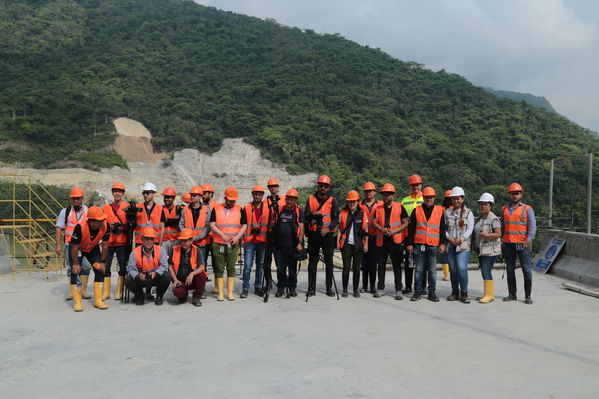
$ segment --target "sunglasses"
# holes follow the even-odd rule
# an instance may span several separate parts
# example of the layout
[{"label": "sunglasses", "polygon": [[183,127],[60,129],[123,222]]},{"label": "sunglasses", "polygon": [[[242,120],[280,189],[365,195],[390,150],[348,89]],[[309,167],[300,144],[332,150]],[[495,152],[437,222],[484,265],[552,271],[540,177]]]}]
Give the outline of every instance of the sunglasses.
[{"label": "sunglasses", "polygon": [[321,188],[327,188],[330,186],[327,184],[318,184],[318,187]]},{"label": "sunglasses", "polygon": [[174,196],[164,196],[164,199],[173,199],[176,197]]},{"label": "sunglasses", "polygon": [[434,196],[425,196],[422,198],[427,199],[432,199],[430,198],[434,199],[436,197]]},{"label": "sunglasses", "polygon": [[71,197],[72,200],[78,201],[83,199],[83,197]]},{"label": "sunglasses", "polygon": [[155,193],[154,191],[145,191],[141,193],[144,195],[149,195]]}]

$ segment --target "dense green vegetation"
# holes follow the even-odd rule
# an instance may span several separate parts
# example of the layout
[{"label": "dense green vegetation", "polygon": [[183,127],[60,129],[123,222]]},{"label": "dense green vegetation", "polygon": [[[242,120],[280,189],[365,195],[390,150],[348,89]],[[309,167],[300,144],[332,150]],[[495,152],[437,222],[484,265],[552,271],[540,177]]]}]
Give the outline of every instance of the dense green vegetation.
[{"label": "dense green vegetation", "polygon": [[497,90],[487,87],[483,88],[489,92],[501,98],[514,100],[517,101],[524,101],[524,102],[549,111],[556,112],[551,104],[545,97],[537,96],[527,93],[516,92],[503,90]]},{"label": "dense green vegetation", "polygon": [[417,172],[439,191],[457,185],[464,186],[472,201],[484,190],[503,197],[506,184],[519,180],[527,191],[527,200],[541,209],[547,201],[549,159],[556,158],[556,204],[576,208],[584,208],[587,151],[599,152],[599,142],[577,125],[556,114],[521,102],[500,99],[453,73],[429,71],[416,63],[399,61],[377,49],[361,46],[336,35],[325,35],[201,6],[191,1],[160,0],[4,1],[0,4],[0,160],[53,167],[72,164],[93,167],[124,163],[118,155],[106,149],[112,140],[110,118],[127,115],[144,123],[155,136],[155,144],[165,150],[193,147],[206,152],[217,150],[223,137],[242,137],[261,148],[266,157],[287,165],[290,172],[325,172],[333,176],[337,194],[371,179],[379,184],[390,180],[403,192],[407,176]]}]

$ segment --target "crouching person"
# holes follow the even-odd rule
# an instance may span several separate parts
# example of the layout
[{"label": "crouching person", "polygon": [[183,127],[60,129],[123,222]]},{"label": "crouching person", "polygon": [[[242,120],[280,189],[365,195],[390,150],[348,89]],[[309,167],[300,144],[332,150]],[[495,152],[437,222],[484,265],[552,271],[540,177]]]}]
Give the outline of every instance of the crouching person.
[{"label": "crouching person", "polygon": [[149,289],[153,286],[157,286],[157,294],[155,300],[155,305],[162,305],[163,301],[163,296],[167,289],[170,283],[170,278],[167,273],[168,267],[168,256],[160,246],[155,244],[155,239],[158,237],[153,227],[144,227],[141,232],[142,245],[135,248],[130,255],[127,267],[127,275],[125,282],[127,289],[134,293],[134,300],[137,305],[143,305],[145,301],[144,287]]},{"label": "crouching person", "polygon": [[207,278],[203,256],[201,249],[192,245],[194,234],[193,230],[189,229],[183,229],[179,235],[180,245],[173,246],[172,255],[169,259],[169,272],[173,282],[172,286],[173,294],[178,298],[180,303],[185,303],[188,299],[188,291],[193,289],[192,304],[195,306],[202,306],[201,297],[204,291],[205,285]]}]

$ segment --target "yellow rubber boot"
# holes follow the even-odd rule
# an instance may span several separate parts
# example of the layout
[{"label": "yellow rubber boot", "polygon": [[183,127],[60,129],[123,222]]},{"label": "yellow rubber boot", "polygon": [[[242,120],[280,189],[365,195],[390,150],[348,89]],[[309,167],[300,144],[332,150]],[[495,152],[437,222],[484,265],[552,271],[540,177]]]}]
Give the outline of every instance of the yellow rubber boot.
[{"label": "yellow rubber boot", "polygon": [[121,300],[122,298],[125,277],[119,275],[117,281],[117,285],[115,295],[115,300]]},{"label": "yellow rubber boot", "polygon": [[110,298],[111,284],[111,277],[106,277],[104,278],[103,287],[103,292],[102,299],[105,300]]},{"label": "yellow rubber boot", "polygon": [[89,275],[80,275],[80,279],[82,284],[81,291],[81,295],[83,299],[90,299],[91,297],[92,296],[87,293],[87,288],[89,277]]},{"label": "yellow rubber boot", "polygon": [[449,279],[449,265],[447,264],[442,264],[443,276],[443,281],[448,281]]},{"label": "yellow rubber boot", "polygon": [[484,296],[478,301],[481,303],[488,303],[494,300],[494,281],[492,280],[484,280]]},{"label": "yellow rubber boot", "polygon": [[235,282],[235,277],[228,277],[227,280],[228,297],[226,298],[230,301],[234,301],[236,299],[233,293]]},{"label": "yellow rubber boot", "polygon": [[218,292],[216,293],[218,294],[217,301],[224,301],[224,278],[220,277],[222,278],[215,278],[215,285],[217,289]]},{"label": "yellow rubber boot", "polygon": [[70,288],[70,295],[74,301],[73,304],[73,310],[76,312],[81,312],[83,309],[81,299],[81,293],[77,286],[71,283]]},{"label": "yellow rubber boot", "polygon": [[103,291],[102,282],[94,282],[93,285],[94,293],[94,297],[93,306],[99,309],[104,310],[108,308],[108,307],[102,300]]}]

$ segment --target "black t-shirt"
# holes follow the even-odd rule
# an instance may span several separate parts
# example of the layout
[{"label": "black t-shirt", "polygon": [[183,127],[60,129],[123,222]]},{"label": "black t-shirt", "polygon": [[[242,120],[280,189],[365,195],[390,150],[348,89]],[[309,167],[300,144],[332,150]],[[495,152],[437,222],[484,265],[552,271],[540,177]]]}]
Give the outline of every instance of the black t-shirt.
[{"label": "black t-shirt", "polygon": [[[295,216],[295,211],[283,209],[280,213],[279,217],[277,235],[277,245],[288,248],[292,248],[296,246],[297,239],[293,224]],[[300,209],[299,216],[299,220],[295,221],[298,223],[304,223],[304,214],[302,209]]]},{"label": "black t-shirt", "polygon": [[[74,229],[73,234],[72,233],[70,244],[73,245],[80,244],[81,242],[81,238],[82,234],[81,229],[81,225],[77,224]],[[107,229],[105,234],[102,239],[102,241],[108,241],[110,236],[109,227],[107,223],[108,222],[104,222],[107,224]],[[91,229],[91,225],[90,228],[90,239],[93,240],[97,235],[99,231],[99,229],[95,231]]]},{"label": "black t-shirt", "polygon": [[165,223],[166,228],[167,227],[177,227],[179,224],[179,220],[181,216],[182,211],[182,207],[178,206],[175,205],[175,217],[171,219],[172,218],[167,218],[166,214],[167,208],[163,206],[163,209],[161,217],[161,222]]}]

